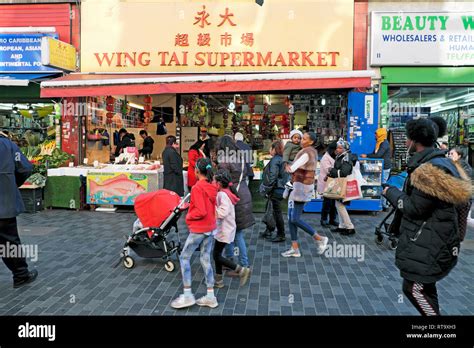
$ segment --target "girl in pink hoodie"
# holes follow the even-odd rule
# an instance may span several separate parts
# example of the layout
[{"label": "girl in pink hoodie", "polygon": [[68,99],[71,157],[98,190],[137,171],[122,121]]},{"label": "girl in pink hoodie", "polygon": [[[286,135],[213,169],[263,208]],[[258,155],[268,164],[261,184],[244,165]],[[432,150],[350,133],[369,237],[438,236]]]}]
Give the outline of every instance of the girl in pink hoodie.
[{"label": "girl in pink hoodie", "polygon": [[231,177],[228,170],[224,169],[219,169],[214,177],[219,189],[217,196],[216,214],[217,222],[217,228],[214,234],[215,242],[213,254],[216,267],[215,287],[220,288],[224,287],[222,268],[224,266],[238,273],[240,278],[240,286],[246,285],[251,270],[247,267],[243,267],[222,256],[222,253],[226,245],[233,242],[236,232],[235,211],[234,207],[239,200],[236,189],[234,188]]}]

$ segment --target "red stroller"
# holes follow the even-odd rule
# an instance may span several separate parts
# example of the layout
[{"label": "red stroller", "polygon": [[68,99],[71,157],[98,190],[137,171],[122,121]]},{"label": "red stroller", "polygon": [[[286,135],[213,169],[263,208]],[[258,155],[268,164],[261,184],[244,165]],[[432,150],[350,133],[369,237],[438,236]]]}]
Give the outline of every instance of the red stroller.
[{"label": "red stroller", "polygon": [[138,196],[135,201],[135,209],[138,219],[134,225],[134,231],[128,236],[121,253],[121,257],[117,265],[122,261],[125,268],[130,269],[134,267],[135,263],[134,259],[130,255],[130,248],[139,256],[145,258],[162,258],[165,262],[165,266],[166,271],[171,272],[175,269],[175,263],[169,259],[175,253],[180,254],[182,248],[178,237],[178,242],[167,239],[173,227],[177,235],[178,232],[177,223],[181,215],[188,207],[189,194],[182,199],[175,193],[171,191],[163,189]]}]

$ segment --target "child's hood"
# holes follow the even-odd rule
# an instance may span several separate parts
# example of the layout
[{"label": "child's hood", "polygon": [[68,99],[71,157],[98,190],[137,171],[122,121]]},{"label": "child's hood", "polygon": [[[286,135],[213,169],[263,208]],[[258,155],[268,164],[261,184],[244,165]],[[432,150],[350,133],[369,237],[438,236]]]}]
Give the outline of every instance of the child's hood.
[{"label": "child's hood", "polygon": [[221,192],[224,192],[228,196],[231,201],[232,204],[235,205],[240,201],[240,198],[235,195],[231,190],[227,188],[228,189],[222,189]]}]

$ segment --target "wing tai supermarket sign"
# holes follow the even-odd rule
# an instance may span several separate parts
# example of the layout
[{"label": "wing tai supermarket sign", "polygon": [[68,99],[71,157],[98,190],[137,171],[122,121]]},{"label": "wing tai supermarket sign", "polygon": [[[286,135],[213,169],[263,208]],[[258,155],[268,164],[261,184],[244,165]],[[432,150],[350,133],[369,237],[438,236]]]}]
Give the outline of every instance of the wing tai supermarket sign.
[{"label": "wing tai supermarket sign", "polygon": [[140,2],[133,0],[127,0],[112,4],[95,0],[85,0],[82,4],[82,60],[81,71],[86,72],[222,72],[332,70],[352,70],[353,50],[353,0],[338,0],[330,2],[268,0],[262,8],[253,1],[156,1]]}]

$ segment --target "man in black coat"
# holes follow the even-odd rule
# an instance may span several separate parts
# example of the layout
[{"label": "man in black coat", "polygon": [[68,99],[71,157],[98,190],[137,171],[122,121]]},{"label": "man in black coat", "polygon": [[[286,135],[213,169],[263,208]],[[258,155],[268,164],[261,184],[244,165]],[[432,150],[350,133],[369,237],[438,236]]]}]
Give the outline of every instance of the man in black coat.
[{"label": "man in black coat", "polygon": [[410,301],[422,315],[440,315],[436,283],[447,275],[456,264],[460,247],[457,206],[464,204],[471,198],[471,185],[457,163],[445,157],[445,151],[435,149],[436,138],[444,135],[446,125],[443,119],[420,119],[410,121],[406,124],[407,136],[407,147],[413,155],[408,162],[408,176],[403,192],[394,187],[385,187],[383,193],[392,205],[398,209],[393,223],[399,234],[399,242],[396,251],[396,264],[403,279],[403,291]]},{"label": "man in black coat", "polygon": [[140,149],[140,154],[144,156],[147,159],[151,159],[151,156],[153,152],[154,141],[152,137],[149,136],[146,130],[141,130],[140,133],[139,133],[143,140],[143,146],[141,150]]},{"label": "man in black coat", "polygon": [[115,154],[117,158],[123,150],[128,147],[133,147],[135,146],[134,137],[133,135],[128,133],[126,129],[123,128],[119,130],[119,141],[116,147]]},{"label": "man in black coat", "polygon": [[[13,249],[21,250],[21,241],[18,234],[16,217],[24,211],[24,204],[18,188],[23,184],[30,175],[32,171],[32,166],[26,158],[21,152],[17,145],[12,142],[0,132],[0,233],[0,245],[3,252]],[[10,257],[7,255],[2,255],[3,261],[12,273],[14,282],[13,285],[16,288],[35,280],[38,274],[36,270],[30,272],[25,258],[19,257],[17,252],[17,257]]]},{"label": "man in black coat", "polygon": [[166,139],[166,146],[162,154],[163,163],[164,169],[164,189],[170,190],[176,193],[180,196],[184,196],[183,162],[183,160],[179,153],[179,145],[175,136],[170,135]]}]

